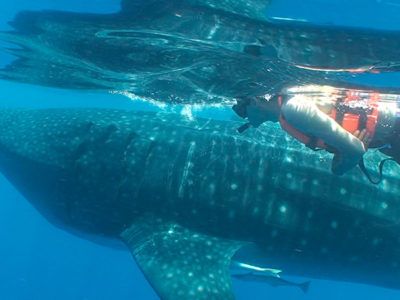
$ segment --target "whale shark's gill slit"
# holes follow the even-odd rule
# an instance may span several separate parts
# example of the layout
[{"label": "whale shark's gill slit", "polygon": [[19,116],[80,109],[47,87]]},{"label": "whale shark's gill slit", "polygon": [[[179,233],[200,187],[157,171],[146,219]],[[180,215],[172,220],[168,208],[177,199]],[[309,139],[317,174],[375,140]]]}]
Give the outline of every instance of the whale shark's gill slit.
[{"label": "whale shark's gill slit", "polygon": [[[148,149],[144,149],[142,153],[144,154],[140,155],[140,158],[141,156],[140,162],[138,165],[137,170],[140,170],[140,176],[138,173],[136,176],[137,180],[136,184],[136,188],[132,194],[132,199],[137,199],[141,188],[143,185],[146,179],[145,173],[151,157],[151,153],[152,153],[156,146],[156,142],[153,140],[145,138],[143,138],[137,135],[142,141],[145,141],[146,147]],[[127,149],[132,147],[132,144],[130,144]],[[132,139],[132,143],[133,143],[135,139]]]},{"label": "whale shark's gill slit", "polygon": [[[133,142],[138,136],[139,135],[135,132],[130,132],[127,137],[125,143],[123,147],[124,151],[122,156],[124,158],[122,159],[125,164],[125,166],[128,162],[128,154],[130,147]],[[115,203],[119,203],[121,198],[121,191],[123,186],[127,183],[129,171],[127,167],[125,167],[121,175],[121,179],[118,185],[114,201]]]},{"label": "whale shark's gill slit", "polygon": [[110,141],[112,136],[115,132],[119,130],[119,127],[115,124],[109,124],[105,129],[104,133],[99,139],[100,141],[104,141],[104,143],[108,143]]},{"label": "whale shark's gill slit", "polygon": [[127,160],[127,155],[130,147],[132,143],[138,136],[139,135],[135,132],[132,132],[128,134],[127,140],[123,148],[124,149],[124,153],[123,155],[125,163]]},{"label": "whale shark's gill slit", "polygon": [[73,161],[77,161],[82,154],[83,153],[84,153],[87,146],[87,138],[89,137],[92,130],[95,125],[94,122],[87,122],[89,123],[85,124],[83,129],[84,131],[83,135],[84,137],[78,145],[76,149],[74,154],[72,156]]},{"label": "whale shark's gill slit", "polygon": [[184,195],[184,189],[187,183],[187,178],[191,167],[193,154],[196,146],[195,142],[192,142],[188,150],[186,159],[183,170],[179,186],[178,195],[181,199]]}]

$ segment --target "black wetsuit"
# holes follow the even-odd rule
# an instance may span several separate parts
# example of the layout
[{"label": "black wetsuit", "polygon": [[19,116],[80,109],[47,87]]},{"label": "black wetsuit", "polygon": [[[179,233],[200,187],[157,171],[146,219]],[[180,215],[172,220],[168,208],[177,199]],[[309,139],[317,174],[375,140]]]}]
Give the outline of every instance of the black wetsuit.
[{"label": "black wetsuit", "polygon": [[380,149],[381,152],[387,155],[392,157],[396,162],[400,164],[400,117],[397,117],[397,118],[393,131],[393,133],[389,139],[389,140],[385,143],[390,146]]}]

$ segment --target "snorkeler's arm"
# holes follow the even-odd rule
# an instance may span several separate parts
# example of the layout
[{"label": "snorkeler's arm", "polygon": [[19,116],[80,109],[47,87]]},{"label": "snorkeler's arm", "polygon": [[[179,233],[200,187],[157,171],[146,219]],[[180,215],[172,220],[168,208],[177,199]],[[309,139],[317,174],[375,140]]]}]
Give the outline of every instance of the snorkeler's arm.
[{"label": "snorkeler's arm", "polygon": [[332,165],[332,172],[339,175],[343,174],[358,164],[362,156],[365,152],[365,148],[363,144],[360,140],[344,129],[334,120],[318,108],[314,102],[310,101],[301,96],[294,96],[282,106],[282,113],[288,123],[303,132],[323,140],[328,145],[335,149],[335,156]]}]

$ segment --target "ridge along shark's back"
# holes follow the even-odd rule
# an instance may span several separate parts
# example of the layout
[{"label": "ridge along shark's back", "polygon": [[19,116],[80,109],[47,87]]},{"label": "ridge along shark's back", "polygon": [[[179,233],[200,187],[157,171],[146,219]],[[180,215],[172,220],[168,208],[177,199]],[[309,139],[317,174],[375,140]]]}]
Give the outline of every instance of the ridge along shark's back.
[{"label": "ridge along shark's back", "polygon": [[56,110],[0,110],[0,169],[43,214],[63,227],[121,239],[128,245],[139,265],[154,288],[163,299],[228,299],[232,297],[228,268],[231,258],[239,248],[239,254],[249,245],[255,245],[263,256],[272,259],[271,264],[285,262],[283,269],[278,265],[273,267],[296,273],[289,265],[300,266],[296,271],[302,275],[360,282],[398,288],[400,278],[398,249],[400,242],[398,235],[400,208],[398,201],[399,177],[394,168],[389,170],[381,186],[372,186],[355,170],[345,177],[334,177],[329,170],[329,155],[308,151],[272,125],[263,126],[261,130],[239,135],[235,133],[236,123],[197,119],[190,121],[176,115],[100,109],[60,109]]}]

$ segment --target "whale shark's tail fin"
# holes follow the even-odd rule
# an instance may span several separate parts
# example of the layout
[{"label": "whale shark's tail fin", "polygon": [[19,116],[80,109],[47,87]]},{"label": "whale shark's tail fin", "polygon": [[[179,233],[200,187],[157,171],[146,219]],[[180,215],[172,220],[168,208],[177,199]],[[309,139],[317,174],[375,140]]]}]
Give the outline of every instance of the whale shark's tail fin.
[{"label": "whale shark's tail fin", "polygon": [[307,293],[309,290],[309,286],[310,288],[311,281],[307,281],[307,282],[302,283],[298,285],[301,290],[305,293]]},{"label": "whale shark's tail fin", "polygon": [[223,300],[234,298],[231,286],[229,267],[233,254],[240,248],[241,243],[213,237],[198,233],[171,222],[152,217],[147,217],[134,223],[120,235],[130,249],[135,259],[151,285],[162,300],[199,299],[219,299]]}]

